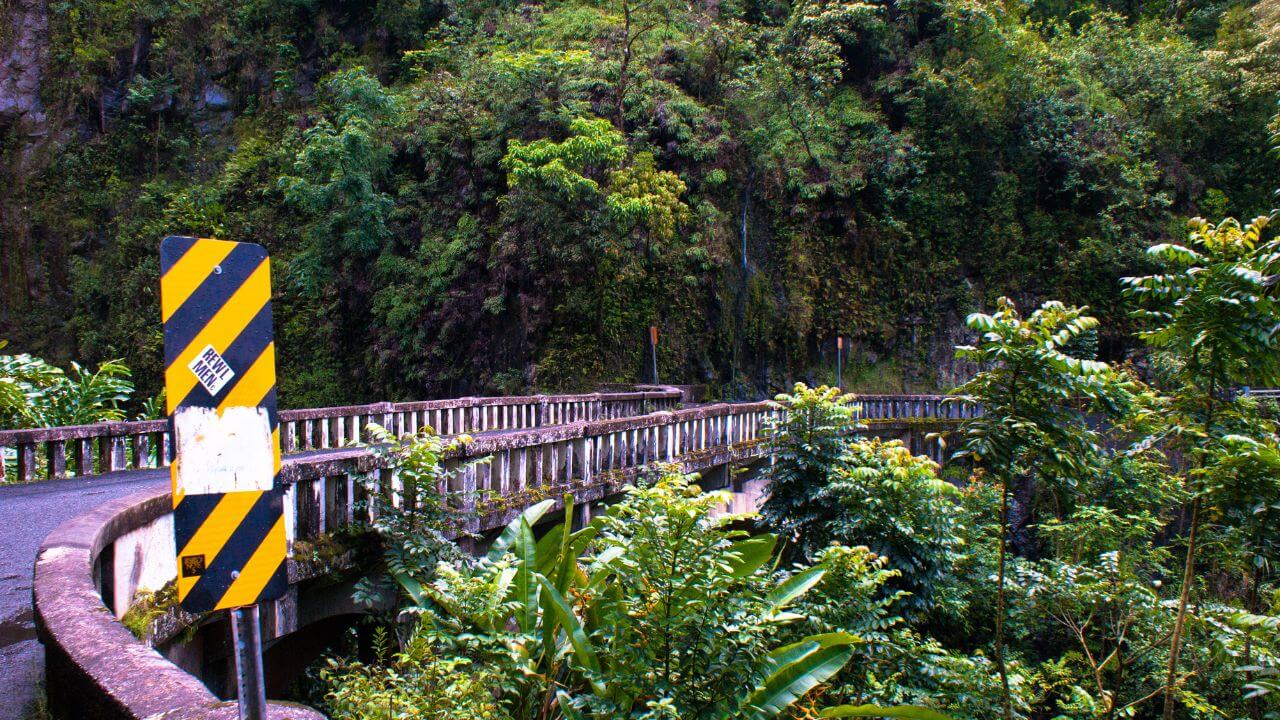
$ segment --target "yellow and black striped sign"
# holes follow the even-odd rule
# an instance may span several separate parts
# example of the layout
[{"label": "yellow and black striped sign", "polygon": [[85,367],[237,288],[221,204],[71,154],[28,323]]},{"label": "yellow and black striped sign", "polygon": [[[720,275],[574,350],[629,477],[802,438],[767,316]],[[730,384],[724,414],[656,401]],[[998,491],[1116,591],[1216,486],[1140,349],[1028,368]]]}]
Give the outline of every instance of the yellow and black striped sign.
[{"label": "yellow and black striped sign", "polygon": [[255,244],[171,236],[161,243],[161,301],[163,318],[168,408],[176,457],[171,465],[178,572],[177,590],[183,609],[195,613],[252,605],[281,597],[287,586],[285,558],[286,548],[276,394],[275,362],[270,297],[269,261],[264,248]]}]

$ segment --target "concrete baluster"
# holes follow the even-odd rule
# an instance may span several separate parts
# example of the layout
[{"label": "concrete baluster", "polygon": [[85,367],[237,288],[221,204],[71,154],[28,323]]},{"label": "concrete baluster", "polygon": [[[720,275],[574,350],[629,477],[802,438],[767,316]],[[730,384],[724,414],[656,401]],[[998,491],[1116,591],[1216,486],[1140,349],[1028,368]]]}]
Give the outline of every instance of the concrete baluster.
[{"label": "concrete baluster", "polygon": [[291,483],[284,486],[282,501],[282,512],[286,541],[286,552],[291,555],[293,551],[293,545],[297,535],[296,484]]},{"label": "concrete baluster", "polygon": [[328,525],[328,492],[326,491],[327,479],[322,477],[312,481],[310,488],[312,492],[312,496],[311,501],[316,509],[316,513],[315,530],[317,535],[325,532]]},{"label": "concrete baluster", "polygon": [[529,452],[528,448],[519,448],[512,451],[515,453],[514,461],[515,466],[511,481],[513,491],[520,492],[528,487],[529,461]]},{"label": "concrete baluster", "polygon": [[113,436],[110,438],[111,444],[111,470],[121,470],[125,469],[127,465],[126,438],[119,436]]},{"label": "concrete baluster", "polygon": [[17,476],[19,482],[28,482],[36,479],[37,466],[36,443],[20,443],[17,447]]},{"label": "concrete baluster", "polygon": [[[590,450],[592,439],[585,436],[568,442],[572,448],[575,460],[575,470],[577,477],[584,487],[590,483],[590,479],[594,475],[593,458]],[[584,413],[587,406],[584,405]]]},{"label": "concrete baluster", "polygon": [[493,490],[501,496],[507,496],[510,492],[510,450],[495,453],[492,458]]},{"label": "concrete baluster", "polygon": [[547,484],[555,488],[560,488],[567,483],[563,483],[564,463],[563,451],[558,442],[553,442],[548,445],[549,454],[547,468],[548,473]]},{"label": "concrete baluster", "polygon": [[340,418],[336,417],[317,420],[321,425],[321,436],[320,449],[326,449],[338,446],[341,442],[340,423]]},{"label": "concrete baluster", "polygon": [[[95,470],[92,439],[82,438],[74,441],[72,447],[72,462],[76,476],[81,477],[94,474]],[[4,469],[0,468],[0,476]]]},{"label": "concrete baluster", "polygon": [[144,458],[143,437],[137,435],[133,435],[126,438],[130,451],[129,466],[132,469],[138,469],[144,467]]},{"label": "concrete baluster", "polygon": [[353,523],[356,521],[355,512],[355,508],[357,489],[360,483],[356,478],[349,475],[341,475],[342,499],[342,506],[343,510],[341,516],[343,523]]},{"label": "concrete baluster", "polygon": [[65,446],[62,441],[54,440],[46,442],[47,464],[47,471],[49,479],[66,477],[66,469]]}]

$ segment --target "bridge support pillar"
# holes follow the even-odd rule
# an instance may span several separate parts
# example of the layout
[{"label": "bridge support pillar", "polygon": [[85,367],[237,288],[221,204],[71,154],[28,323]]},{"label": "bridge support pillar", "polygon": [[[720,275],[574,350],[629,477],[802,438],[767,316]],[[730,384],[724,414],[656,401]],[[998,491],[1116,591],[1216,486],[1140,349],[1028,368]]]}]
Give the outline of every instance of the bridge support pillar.
[{"label": "bridge support pillar", "polygon": [[574,506],[572,522],[572,527],[574,531],[587,526],[590,522],[592,518],[592,510],[590,501],[584,501]]}]

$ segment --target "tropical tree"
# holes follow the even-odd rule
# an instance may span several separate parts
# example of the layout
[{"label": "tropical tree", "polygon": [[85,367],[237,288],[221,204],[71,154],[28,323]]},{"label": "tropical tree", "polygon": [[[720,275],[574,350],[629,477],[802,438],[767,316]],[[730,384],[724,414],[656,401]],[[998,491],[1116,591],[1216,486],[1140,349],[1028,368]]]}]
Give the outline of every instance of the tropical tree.
[{"label": "tropical tree", "polygon": [[826,502],[816,502],[814,497],[831,483],[841,469],[847,467],[847,452],[858,424],[859,407],[853,395],[844,394],[840,389],[824,386],[813,388],[798,382],[790,394],[778,394],[772,404],[777,413],[766,420],[765,432],[774,454],[774,461],[769,471],[768,495],[761,509],[761,517],[796,549],[792,552],[801,558],[811,559],[832,540],[826,526],[837,516],[838,507]]},{"label": "tropical tree", "polygon": [[1262,237],[1270,219],[1261,216],[1244,225],[1231,217],[1215,225],[1199,218],[1191,221],[1186,244],[1163,243],[1152,246],[1147,253],[1161,273],[1124,278],[1125,291],[1141,305],[1136,315],[1147,324],[1139,335],[1169,364],[1171,402],[1167,418],[1167,436],[1189,459],[1183,476],[1190,501],[1178,610],[1170,641],[1163,714],[1165,720],[1172,719],[1184,678],[1179,673],[1188,606],[1193,588],[1206,504],[1237,483],[1232,445],[1224,439],[1238,430],[1242,407],[1233,385],[1254,383],[1275,384],[1280,377],[1280,308],[1272,289],[1280,275],[1280,242]]},{"label": "tropical tree", "polygon": [[1000,484],[1000,495],[994,653],[1002,688],[1001,709],[1006,720],[1013,715],[1006,654],[1005,624],[1007,611],[1006,569],[1010,528],[1011,487],[1028,474],[1068,482],[1098,471],[1103,453],[1098,436],[1085,422],[1085,412],[1100,409],[1118,413],[1120,392],[1115,373],[1108,364],[1071,355],[1071,344],[1099,324],[1083,310],[1050,300],[1025,319],[1010,299],[999,298],[995,314],[970,314],[966,325],[979,334],[977,344],[957,347],[957,357],[976,364],[981,371],[956,390],[958,402],[982,407],[982,414],[966,423],[957,459],[968,460]]}]

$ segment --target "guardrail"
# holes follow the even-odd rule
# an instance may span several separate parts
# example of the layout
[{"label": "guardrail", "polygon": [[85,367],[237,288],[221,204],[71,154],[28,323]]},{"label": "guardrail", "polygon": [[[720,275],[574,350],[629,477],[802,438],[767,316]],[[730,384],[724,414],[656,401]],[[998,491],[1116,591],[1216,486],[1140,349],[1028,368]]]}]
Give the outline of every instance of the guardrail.
[{"label": "guardrail", "polygon": [[[521,508],[540,500],[572,493],[585,503],[616,493],[636,473],[656,462],[678,462],[688,471],[761,456],[766,451],[760,441],[766,418],[779,412],[772,404],[763,403],[721,404],[634,417],[576,423],[479,438],[445,455],[446,468],[462,468],[449,487],[436,488],[452,501],[462,523],[458,530],[474,533],[506,524]],[[379,472],[382,491],[393,499],[403,495],[398,478],[383,467],[382,460],[363,449],[353,449],[321,457],[296,460],[282,468],[282,476],[289,485],[285,498],[287,536],[307,539],[355,521],[354,508],[360,506],[368,474]],[[490,458],[488,463],[470,464],[478,458]]]},{"label": "guardrail", "polygon": [[[490,462],[468,466],[454,476],[451,486],[436,489],[451,499],[462,522],[459,530],[475,533],[507,524],[522,508],[546,498],[560,498],[565,492],[573,493],[581,505],[616,493],[641,470],[658,462],[678,463],[689,472],[760,458],[769,452],[763,434],[767,419],[784,411],[772,402],[715,404],[620,418],[572,423],[481,437],[445,455],[446,468],[458,468],[482,457]],[[286,534],[291,538],[309,539],[356,521],[355,508],[360,507],[369,474],[380,473],[380,485],[385,496],[396,498],[403,494],[398,480],[368,448],[354,448],[325,456],[287,461],[280,474],[288,486],[285,502]],[[944,396],[882,396],[859,396],[863,435],[906,435],[915,441],[913,450],[943,462],[941,445],[924,442],[927,431],[979,415],[981,408],[942,402]]]},{"label": "guardrail", "polygon": [[[279,417],[282,452],[286,453],[335,448],[364,441],[366,426],[373,421],[396,432],[414,432],[427,425],[444,434],[478,433],[496,430],[518,430],[572,422],[621,417],[677,407],[682,395],[676,390],[642,392],[500,397],[465,397],[456,399],[363,405],[280,411]],[[11,448],[16,458],[14,478],[7,478],[4,463],[0,461],[0,480],[21,482],[70,477],[83,477],[121,470],[166,467],[172,459],[173,449],[168,420],[109,422],[76,426],[0,431],[0,460],[5,456],[4,448]]]}]

